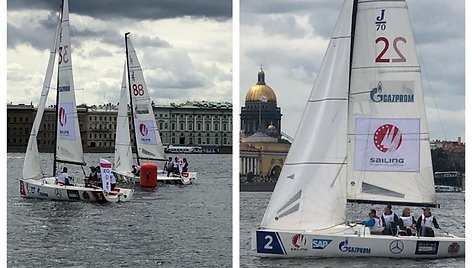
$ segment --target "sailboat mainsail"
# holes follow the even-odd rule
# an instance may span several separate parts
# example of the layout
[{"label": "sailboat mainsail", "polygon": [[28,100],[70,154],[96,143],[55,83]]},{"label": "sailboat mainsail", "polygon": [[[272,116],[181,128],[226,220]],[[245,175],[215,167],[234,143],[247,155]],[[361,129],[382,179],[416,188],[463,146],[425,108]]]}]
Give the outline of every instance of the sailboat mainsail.
[{"label": "sailboat mainsail", "polygon": [[128,75],[129,88],[131,99],[131,105],[133,117],[134,131],[135,135],[138,161],[140,159],[159,160],[166,160],[164,151],[154,115],[148,90],[144,79],[143,72],[133,45],[128,34],[126,34],[125,39],[127,59]]},{"label": "sailboat mainsail", "polygon": [[346,196],[345,192],[346,170],[346,136],[348,105],[348,92],[351,20],[352,4],[349,0],[344,5],[336,26],[334,34],[331,39],[316,82],[310,96],[292,145],[289,152],[261,224],[262,228],[286,230],[312,230],[323,229],[338,225],[345,221]]},{"label": "sailboat mainsail", "polygon": [[68,1],[64,1],[61,24],[61,33],[59,38],[58,57],[58,79],[56,109],[56,145],[55,162],[60,162],[85,165],[79,126],[73,78],[71,53],[69,16]]},{"label": "sailboat mainsail", "polygon": [[37,142],[37,137],[39,130],[42,118],[44,112],[52,78],[54,66],[55,57],[59,39],[60,25],[59,21],[58,21],[55,33],[54,43],[50,52],[46,73],[36,115],[33,124],[28,142],[22,174],[22,178],[26,179],[33,178],[37,178],[41,177],[43,172],[41,170],[39,154]]},{"label": "sailboat mainsail", "polygon": [[421,79],[421,73],[407,9],[406,1],[393,1],[386,4],[381,1],[366,1],[360,0],[358,4],[356,25],[370,27],[356,27],[353,50],[349,107],[348,134],[348,182],[347,191],[349,200],[357,202],[405,204],[423,206],[436,206],[436,199],[430,151],[429,137]]},{"label": "sailboat mainsail", "polygon": [[133,155],[131,145],[129,125],[128,114],[128,90],[126,76],[126,62],[123,71],[122,84],[121,88],[120,99],[118,109],[115,145],[114,166],[114,171],[120,174],[125,176],[132,177],[131,167],[133,163]]}]

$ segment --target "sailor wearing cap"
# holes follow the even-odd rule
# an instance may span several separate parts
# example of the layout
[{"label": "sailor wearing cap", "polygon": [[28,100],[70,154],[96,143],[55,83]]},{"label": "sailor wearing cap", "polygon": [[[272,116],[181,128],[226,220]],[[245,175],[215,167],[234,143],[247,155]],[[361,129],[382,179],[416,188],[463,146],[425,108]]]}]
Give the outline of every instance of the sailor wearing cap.
[{"label": "sailor wearing cap", "polygon": [[435,217],[434,216],[433,217],[429,208],[423,208],[423,213],[418,219],[417,224],[417,228],[419,231],[420,236],[430,237],[434,237],[434,232],[432,228],[440,229],[440,228]]}]

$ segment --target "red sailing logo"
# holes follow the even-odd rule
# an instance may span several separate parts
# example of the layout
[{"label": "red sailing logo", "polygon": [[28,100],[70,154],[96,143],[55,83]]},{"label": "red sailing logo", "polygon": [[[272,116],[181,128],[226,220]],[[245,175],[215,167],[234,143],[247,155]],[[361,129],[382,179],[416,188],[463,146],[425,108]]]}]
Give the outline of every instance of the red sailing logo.
[{"label": "red sailing logo", "polygon": [[306,245],[306,238],[301,234],[295,234],[292,238],[292,245],[296,248],[298,249],[299,248]]},{"label": "red sailing logo", "polygon": [[146,125],[142,123],[141,123],[139,127],[139,130],[142,136],[146,136],[148,133],[148,129]]},{"label": "red sailing logo", "polygon": [[378,128],[375,132],[374,137],[374,143],[377,149],[384,153],[397,151],[400,146],[402,142],[402,134],[397,126],[390,124],[384,124]]},{"label": "red sailing logo", "polygon": [[62,107],[60,107],[59,112],[59,117],[58,115],[59,121],[59,123],[61,127],[65,125],[67,121],[66,112],[64,108]]}]

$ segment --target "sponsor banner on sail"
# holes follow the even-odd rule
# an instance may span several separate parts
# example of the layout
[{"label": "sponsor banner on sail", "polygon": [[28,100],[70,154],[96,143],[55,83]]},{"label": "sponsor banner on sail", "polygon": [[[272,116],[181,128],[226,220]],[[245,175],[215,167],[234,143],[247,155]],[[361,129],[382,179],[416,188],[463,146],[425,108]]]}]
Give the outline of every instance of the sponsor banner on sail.
[{"label": "sponsor banner on sail", "polygon": [[112,163],[107,160],[103,159],[100,159],[100,169],[102,181],[102,186],[104,191],[106,192],[110,192],[111,190],[111,177],[113,176],[112,171]]},{"label": "sponsor banner on sail", "polygon": [[74,107],[74,103],[72,102],[66,102],[68,103],[63,103],[59,104],[59,107],[57,111],[58,113],[58,137],[59,139],[68,140],[74,140],[76,139],[75,134],[75,127],[73,115]]},{"label": "sponsor banner on sail", "polygon": [[370,94],[370,98],[372,102],[379,103],[415,103],[414,85],[414,81],[377,81],[372,83]]},{"label": "sponsor banner on sail", "polygon": [[357,118],[355,124],[355,170],[362,171],[397,172],[419,172],[420,164],[420,120],[416,118],[395,119],[363,118]]},{"label": "sponsor banner on sail", "polygon": [[156,121],[150,120],[138,120],[136,121],[135,122],[135,130],[137,134],[137,140],[138,138],[140,144],[144,144],[153,145],[157,144],[155,132],[156,128],[154,125]]}]

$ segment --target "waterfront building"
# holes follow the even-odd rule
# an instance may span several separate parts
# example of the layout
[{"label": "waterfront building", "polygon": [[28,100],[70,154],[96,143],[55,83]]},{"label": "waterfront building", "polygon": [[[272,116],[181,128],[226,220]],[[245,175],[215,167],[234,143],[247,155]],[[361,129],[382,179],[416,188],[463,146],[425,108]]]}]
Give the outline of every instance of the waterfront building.
[{"label": "waterfront building", "polygon": [[240,157],[240,176],[241,182],[263,182],[276,181],[283,165],[290,146],[290,142],[281,138],[284,134],[281,130],[281,109],[277,105],[277,98],[273,89],[265,83],[265,74],[261,67],[258,73],[258,79],[256,84],[247,90],[245,101],[245,106],[241,108]]},{"label": "waterfront building", "polygon": [[249,136],[257,132],[264,132],[271,124],[276,128],[276,136],[280,136],[281,132],[281,118],[282,116],[280,107],[277,107],[277,98],[273,89],[265,83],[265,74],[261,67],[258,73],[258,78],[257,83],[248,90],[245,99],[245,106],[241,108],[241,129],[244,133],[244,135]]},{"label": "waterfront building", "polygon": [[[228,102],[188,101],[182,104],[154,105],[153,109],[163,144],[211,147],[219,148],[221,152],[231,152],[232,142],[232,104]],[[115,143],[117,107],[111,104],[95,106],[79,105],[77,109],[84,152],[113,152]],[[29,136],[36,112],[36,108],[31,105],[18,104],[20,105],[7,104],[7,151],[12,152],[25,152]],[[42,152],[54,152],[55,126],[55,107],[46,107],[38,135],[38,149]],[[130,116],[130,128],[132,122]],[[134,136],[131,140],[134,144]]]}]

